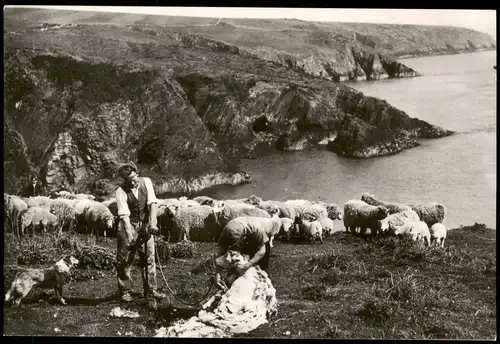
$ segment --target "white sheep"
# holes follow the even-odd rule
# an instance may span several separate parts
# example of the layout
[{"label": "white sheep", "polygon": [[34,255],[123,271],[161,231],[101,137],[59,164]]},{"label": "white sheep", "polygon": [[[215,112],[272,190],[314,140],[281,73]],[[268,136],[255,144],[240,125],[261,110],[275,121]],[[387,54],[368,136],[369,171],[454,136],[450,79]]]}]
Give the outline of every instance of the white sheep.
[{"label": "white sheep", "polygon": [[5,219],[7,219],[9,224],[12,231],[15,232],[19,227],[17,222],[19,213],[22,211],[27,209],[28,207],[25,201],[19,197],[14,195],[11,195],[4,193],[4,215]]},{"label": "white sheep", "polygon": [[391,202],[387,202],[380,200],[375,199],[374,195],[372,195],[367,192],[361,196],[361,200],[368,204],[375,206],[383,206],[387,208],[389,213],[389,215],[406,211],[411,210],[411,209],[408,205],[399,203]]},{"label": "white sheep", "polygon": [[58,226],[61,231],[71,231],[76,221],[76,212],[74,208],[70,205],[69,205],[61,199],[55,199],[51,201],[49,207],[49,211],[53,214],[57,216],[58,220]]},{"label": "white sheep", "polygon": [[405,211],[388,215],[387,217],[381,220],[379,224],[381,233],[393,235],[397,227],[402,226],[407,223],[416,222],[421,221],[417,213],[411,210],[407,210]]},{"label": "white sheep", "polygon": [[115,216],[111,212],[108,207],[99,202],[93,202],[84,207],[83,219],[88,232],[89,228],[91,233],[97,232],[98,234],[102,230],[105,237],[106,237],[108,231],[112,232],[114,227]]},{"label": "white sheep", "polygon": [[216,209],[222,209],[217,212],[217,221],[222,229],[231,220],[240,216],[250,216],[257,217],[270,218],[271,216],[268,212],[255,206],[249,204],[239,203],[230,203],[220,202]]},{"label": "white sheep", "polygon": [[423,204],[408,204],[409,207],[419,215],[420,220],[425,222],[430,227],[436,223],[444,223],[446,215],[447,210],[445,206],[439,203],[435,202],[431,202]]},{"label": "white sheep", "polygon": [[199,203],[193,200],[189,200],[187,197],[183,196],[178,198],[179,202],[181,202],[182,206],[186,207],[191,206],[198,206],[199,204]]},{"label": "white sheep", "polygon": [[220,233],[220,227],[217,222],[216,217],[218,210],[206,205],[196,205],[198,206],[185,207],[167,206],[167,209],[162,217],[162,222],[166,223],[169,229],[171,241],[191,240],[196,241],[207,241],[217,239]]},{"label": "white sheep", "polygon": [[206,196],[199,196],[194,198],[193,199],[193,200],[201,205],[206,205],[215,206],[217,203],[218,202],[214,199],[210,197]]},{"label": "white sheep", "polygon": [[396,227],[395,235],[400,235],[407,234],[411,235],[413,241],[418,241],[420,240],[425,242],[430,247],[430,233],[429,228],[424,221],[419,221],[417,222],[413,222],[407,223],[402,226]]},{"label": "white sheep", "polygon": [[360,234],[364,235],[367,228],[370,228],[372,238],[376,236],[379,224],[379,221],[387,217],[389,211],[383,206],[376,206],[370,205],[360,200],[349,200],[344,206],[344,225],[347,232],[351,231],[354,235],[356,227],[360,227]]},{"label": "white sheep", "polygon": [[27,227],[33,227],[32,233],[34,233],[35,227],[41,226],[44,233],[49,229],[53,229],[57,226],[58,220],[57,216],[51,213],[47,207],[38,207],[34,206],[20,212],[19,217],[19,228],[21,235],[24,235]]},{"label": "white sheep", "polygon": [[23,199],[26,203],[28,207],[28,208],[33,207],[49,207],[50,205],[51,200],[49,197],[43,196],[38,196],[34,197],[24,198]]},{"label": "white sheep", "polygon": [[335,230],[334,225],[334,221],[330,218],[326,217],[322,217],[318,219],[322,227],[324,236],[329,236],[335,233],[336,232],[341,231],[341,229],[337,230]]},{"label": "white sheep", "polygon": [[447,229],[443,224],[439,223],[435,223],[435,224],[431,226],[429,230],[430,232],[431,237],[431,241],[438,245],[442,247],[444,247],[444,242],[447,236]]},{"label": "white sheep", "polygon": [[222,232],[236,233],[244,233],[250,228],[259,228],[263,230],[269,238],[270,247],[273,247],[273,240],[275,236],[279,233],[282,223],[276,212],[273,216],[269,218],[250,216],[240,216],[233,219],[228,222],[224,228]]},{"label": "white sheep", "polygon": [[291,219],[286,217],[281,217],[283,218],[280,218],[282,224],[280,230],[279,235],[285,235],[286,239],[286,240],[290,240],[290,231],[292,230],[295,221]]},{"label": "white sheep", "polygon": [[307,219],[305,218],[300,220],[301,222],[299,225],[301,237],[303,235],[309,238],[311,244],[318,240],[323,244],[323,229],[318,219],[314,217],[311,217]]},{"label": "white sheep", "polygon": [[270,201],[264,201],[260,202],[257,206],[261,209],[267,211],[274,208],[278,208],[278,216],[281,218],[288,218],[294,220],[295,220],[296,216],[296,214],[293,205],[287,204],[284,202],[276,201],[272,201],[268,200]]},{"label": "white sheep", "polygon": [[329,218],[334,221],[337,220],[342,220],[343,216],[341,207],[334,203],[328,203],[320,201],[314,201],[311,203],[315,204],[319,204],[323,206],[327,210],[328,218]]},{"label": "white sheep", "polygon": [[62,191],[57,191],[53,193],[53,198],[73,199],[82,199],[95,200],[95,196],[91,195],[83,194],[84,193],[74,194],[64,190],[60,190]]}]

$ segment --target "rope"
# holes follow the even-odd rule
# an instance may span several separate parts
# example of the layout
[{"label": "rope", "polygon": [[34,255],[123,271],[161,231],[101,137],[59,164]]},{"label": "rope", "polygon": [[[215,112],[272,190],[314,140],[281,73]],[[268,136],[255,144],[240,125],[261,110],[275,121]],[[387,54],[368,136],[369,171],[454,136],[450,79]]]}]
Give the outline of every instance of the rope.
[{"label": "rope", "polygon": [[[200,301],[199,301],[192,303],[187,302],[178,297],[173,291],[170,287],[167,281],[163,272],[163,267],[161,266],[159,256],[155,246],[155,254],[158,262],[158,266],[160,270],[163,280],[168,290],[174,297],[176,299],[185,305],[194,306],[201,304],[208,296],[212,290],[215,283],[213,279],[207,292]],[[212,262],[215,266],[214,256],[212,256]]]}]

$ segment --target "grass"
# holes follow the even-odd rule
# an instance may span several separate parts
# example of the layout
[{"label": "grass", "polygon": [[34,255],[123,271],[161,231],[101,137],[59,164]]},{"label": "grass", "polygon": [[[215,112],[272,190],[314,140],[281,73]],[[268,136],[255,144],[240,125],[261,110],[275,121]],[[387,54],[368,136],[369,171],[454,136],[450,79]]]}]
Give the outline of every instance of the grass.
[{"label": "grass", "polygon": [[[496,334],[496,232],[477,223],[475,225],[449,231],[445,248],[429,248],[406,239],[379,238],[371,243],[344,233],[337,233],[322,245],[293,244],[276,241],[271,258],[270,277],[277,291],[279,315],[244,337],[293,338],[380,338],[403,339],[493,339]],[[59,335],[114,336],[119,335],[152,336],[157,328],[170,325],[175,318],[192,316],[194,311],[173,297],[161,304],[158,311],[148,310],[140,294],[142,290],[138,267],[132,269],[137,300],[129,307],[138,311],[141,316],[135,320],[109,318],[108,313],[120,303],[115,299],[116,283],[114,270],[106,264],[96,267],[95,261],[106,261],[105,256],[114,256],[115,242],[108,237],[97,242],[88,237],[66,234],[59,238],[48,236],[36,240],[24,239],[20,241],[7,234],[4,240],[4,285],[12,280],[13,272],[21,267],[46,265],[58,258],[61,253],[72,251],[81,256],[82,247],[87,247],[89,258],[73,272],[84,277],[73,279],[64,289],[68,305],[63,307],[49,304],[40,297],[40,290],[34,290],[18,309],[5,307],[4,335]],[[206,261],[215,250],[215,243],[177,244],[178,248],[160,241],[157,245],[166,279],[178,297],[187,302],[196,302],[204,296],[209,286],[209,273],[188,276],[187,272]],[[164,283],[158,270],[158,283],[163,289]],[[34,254],[41,260],[35,264]]]}]

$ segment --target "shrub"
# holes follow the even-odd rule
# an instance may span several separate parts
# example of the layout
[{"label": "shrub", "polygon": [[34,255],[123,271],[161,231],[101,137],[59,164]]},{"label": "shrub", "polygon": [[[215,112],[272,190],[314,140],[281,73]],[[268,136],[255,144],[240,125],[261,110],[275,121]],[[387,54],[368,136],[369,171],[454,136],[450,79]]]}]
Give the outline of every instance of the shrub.
[{"label": "shrub", "polygon": [[369,298],[364,304],[355,314],[359,316],[365,321],[370,322],[378,325],[386,323],[392,316],[394,312],[392,302],[388,302],[375,298]]},{"label": "shrub", "polygon": [[195,255],[196,251],[196,247],[193,242],[189,241],[181,241],[181,242],[171,245],[171,256],[175,258],[193,258]]}]

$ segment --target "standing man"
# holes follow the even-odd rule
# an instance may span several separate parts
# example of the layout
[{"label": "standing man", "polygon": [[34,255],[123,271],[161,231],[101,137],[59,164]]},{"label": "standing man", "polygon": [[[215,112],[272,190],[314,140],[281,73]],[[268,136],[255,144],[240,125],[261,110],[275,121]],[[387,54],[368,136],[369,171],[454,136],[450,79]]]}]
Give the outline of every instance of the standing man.
[{"label": "standing man", "polygon": [[21,196],[26,198],[38,196],[42,196],[44,195],[44,191],[42,186],[39,182],[38,178],[36,175],[32,176],[29,184],[25,186],[21,192]]},{"label": "standing man", "polygon": [[120,165],[118,172],[120,176],[124,181],[116,191],[117,212],[119,219],[117,237],[117,278],[120,297],[123,302],[131,302],[132,298],[130,294],[132,287],[132,282],[130,274],[130,270],[138,251],[141,262],[141,272],[145,297],[150,296],[156,299],[162,299],[167,296],[157,291],[154,238],[153,234],[157,234],[157,201],[151,179],[146,177],[138,177],[138,167],[132,162]]}]

